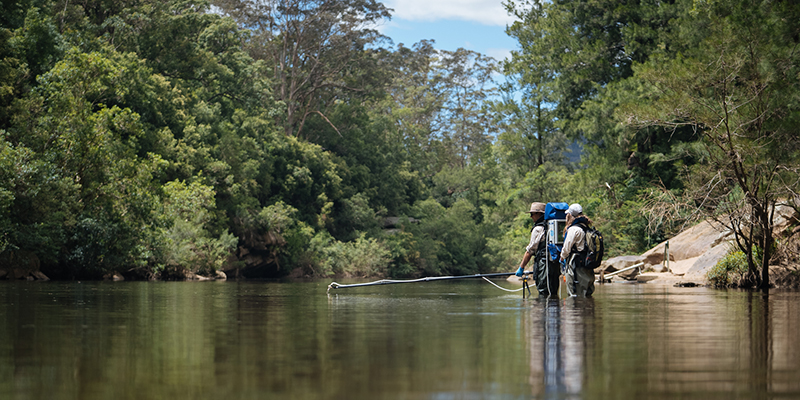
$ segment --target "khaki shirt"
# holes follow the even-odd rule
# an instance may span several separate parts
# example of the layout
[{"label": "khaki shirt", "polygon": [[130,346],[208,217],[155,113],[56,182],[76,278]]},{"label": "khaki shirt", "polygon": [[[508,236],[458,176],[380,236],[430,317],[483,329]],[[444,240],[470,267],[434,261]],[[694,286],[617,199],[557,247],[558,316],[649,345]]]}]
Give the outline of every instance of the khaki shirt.
[{"label": "khaki shirt", "polygon": [[543,240],[545,235],[545,226],[536,226],[531,232],[531,237],[530,242],[526,248],[526,252],[535,255],[536,251],[541,240]]},{"label": "khaki shirt", "polygon": [[568,228],[566,236],[561,253],[561,258],[566,260],[572,250],[573,244],[576,251],[583,251],[585,247],[585,233],[581,227],[577,225],[573,225]]}]

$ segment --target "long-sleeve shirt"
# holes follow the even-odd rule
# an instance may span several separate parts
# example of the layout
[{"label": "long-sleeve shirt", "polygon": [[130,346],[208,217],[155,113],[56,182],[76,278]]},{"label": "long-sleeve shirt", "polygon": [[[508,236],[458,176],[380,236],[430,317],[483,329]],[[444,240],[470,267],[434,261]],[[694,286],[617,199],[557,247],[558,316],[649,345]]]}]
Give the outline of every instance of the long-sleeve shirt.
[{"label": "long-sleeve shirt", "polygon": [[585,244],[585,233],[582,228],[577,225],[573,225],[568,228],[566,236],[561,253],[561,258],[566,260],[571,252],[574,244],[575,251],[580,251],[584,250]]},{"label": "long-sleeve shirt", "polygon": [[530,253],[532,255],[536,253],[539,244],[541,240],[544,240],[545,232],[545,227],[540,225],[535,227],[531,232],[531,237],[530,242],[526,248],[526,252]]}]

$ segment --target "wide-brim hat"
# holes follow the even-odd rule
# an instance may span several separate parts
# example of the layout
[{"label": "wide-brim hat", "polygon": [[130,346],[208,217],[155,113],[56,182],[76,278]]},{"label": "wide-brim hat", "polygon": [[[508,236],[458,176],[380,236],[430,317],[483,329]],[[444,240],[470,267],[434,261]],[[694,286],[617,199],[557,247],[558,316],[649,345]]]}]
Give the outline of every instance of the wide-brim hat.
[{"label": "wide-brim hat", "polygon": [[537,202],[533,202],[530,207],[530,211],[526,211],[529,213],[544,213],[545,211],[545,204],[543,203]]}]

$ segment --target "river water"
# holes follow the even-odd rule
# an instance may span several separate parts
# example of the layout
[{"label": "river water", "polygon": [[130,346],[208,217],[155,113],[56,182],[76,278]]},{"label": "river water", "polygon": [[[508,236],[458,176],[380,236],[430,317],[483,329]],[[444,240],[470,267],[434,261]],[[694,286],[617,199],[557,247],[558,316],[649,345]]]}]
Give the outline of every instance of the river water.
[{"label": "river water", "polygon": [[[328,282],[281,283],[239,282],[0,282],[0,399],[453,399],[767,399],[800,398],[800,293],[726,291],[641,284],[611,284],[598,286],[593,299],[524,300],[521,294],[502,291],[481,280],[464,280],[364,287],[326,291]],[[514,288],[502,280],[498,285]]]}]

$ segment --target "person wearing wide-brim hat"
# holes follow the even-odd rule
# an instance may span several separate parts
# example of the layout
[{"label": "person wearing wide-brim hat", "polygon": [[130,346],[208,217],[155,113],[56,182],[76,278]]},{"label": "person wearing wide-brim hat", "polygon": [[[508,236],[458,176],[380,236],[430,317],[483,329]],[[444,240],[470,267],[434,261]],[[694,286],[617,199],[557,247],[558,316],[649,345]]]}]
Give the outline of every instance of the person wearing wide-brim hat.
[{"label": "person wearing wide-brim hat", "polygon": [[534,226],[531,231],[529,244],[526,247],[524,255],[516,274],[521,277],[524,273],[524,269],[527,265],[532,257],[534,258],[534,265],[533,278],[537,278],[536,268],[538,264],[538,260],[544,257],[546,247],[544,214],[545,212],[545,204],[540,202],[533,202],[530,207],[529,213],[531,218],[534,222]]},{"label": "person wearing wide-brim hat", "polygon": [[584,265],[586,250],[585,242],[586,238],[585,228],[593,224],[591,220],[583,214],[583,210],[580,204],[575,203],[570,206],[566,213],[566,223],[565,238],[560,256],[560,260],[566,264],[565,272],[568,294],[572,296],[590,297],[594,290],[594,272]]}]

